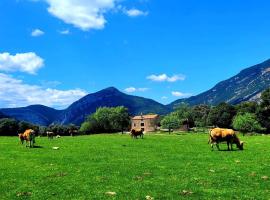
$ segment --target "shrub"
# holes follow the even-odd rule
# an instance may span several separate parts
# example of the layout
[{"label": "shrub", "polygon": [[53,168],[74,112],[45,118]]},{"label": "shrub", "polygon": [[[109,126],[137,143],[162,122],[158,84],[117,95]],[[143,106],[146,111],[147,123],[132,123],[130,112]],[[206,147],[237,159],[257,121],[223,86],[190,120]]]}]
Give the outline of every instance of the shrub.
[{"label": "shrub", "polygon": [[246,113],[244,114],[240,114],[236,116],[233,120],[233,128],[243,133],[244,134],[250,132],[259,132],[263,130],[259,122],[257,121],[256,116],[255,114],[250,113]]}]

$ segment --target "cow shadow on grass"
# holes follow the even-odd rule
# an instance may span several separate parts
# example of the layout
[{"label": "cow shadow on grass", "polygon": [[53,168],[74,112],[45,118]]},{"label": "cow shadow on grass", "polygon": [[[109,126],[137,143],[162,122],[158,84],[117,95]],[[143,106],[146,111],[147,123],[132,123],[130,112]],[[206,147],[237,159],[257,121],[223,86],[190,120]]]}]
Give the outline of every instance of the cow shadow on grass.
[{"label": "cow shadow on grass", "polygon": [[239,149],[234,149],[230,150],[226,149],[221,149],[219,150],[211,150],[214,151],[226,152],[230,152],[243,151]]},{"label": "cow shadow on grass", "polygon": [[42,146],[36,145],[31,148],[45,148]]}]

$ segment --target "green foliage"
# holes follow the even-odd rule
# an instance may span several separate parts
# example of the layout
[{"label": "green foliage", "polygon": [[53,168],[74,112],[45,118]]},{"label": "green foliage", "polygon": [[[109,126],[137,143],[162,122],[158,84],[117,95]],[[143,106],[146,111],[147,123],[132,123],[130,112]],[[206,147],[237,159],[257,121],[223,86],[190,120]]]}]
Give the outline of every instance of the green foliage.
[{"label": "green foliage", "polygon": [[80,131],[88,134],[91,133],[98,133],[107,132],[111,133],[116,132],[127,130],[130,124],[130,119],[129,117],[127,108],[123,107],[124,106],[121,106],[117,107],[111,107],[113,108],[107,107],[102,107],[97,109],[95,113],[87,117],[87,119],[81,126]]},{"label": "green foliage", "polygon": [[236,106],[237,114],[252,113],[256,113],[257,107],[258,109],[258,104],[255,102],[243,102],[237,105]]},{"label": "green foliage", "polygon": [[261,98],[261,102],[259,106],[256,114],[259,121],[262,126],[265,127],[267,132],[269,133],[270,131],[270,88],[269,88],[262,93]]},{"label": "green foliage", "polygon": [[174,129],[180,128],[181,122],[177,115],[175,113],[171,113],[173,114],[170,114],[166,116],[161,120],[161,124],[162,128],[167,129],[169,129],[169,134],[173,128]]},{"label": "green foliage", "polygon": [[181,124],[185,123],[189,125],[189,127],[193,127],[194,126],[194,122],[193,118],[192,109],[188,104],[182,103],[175,109],[174,114],[175,115],[177,116],[181,123]]},{"label": "green foliage", "polygon": [[14,136],[18,134],[18,127],[19,129],[18,121],[14,119],[7,118],[4,118],[0,119],[0,136]]},{"label": "green foliage", "polygon": [[256,117],[256,115],[251,113],[247,113],[243,114],[240,114],[236,116],[233,120],[233,128],[243,133],[254,132],[259,132],[263,130],[261,126],[257,120]]},{"label": "green foliage", "polygon": [[192,117],[194,120],[195,126],[198,127],[206,127],[207,125],[207,120],[210,110],[210,106],[206,105],[201,104],[203,105],[198,105],[193,107],[192,110]]},{"label": "green foliage", "polygon": [[70,134],[70,130],[78,130],[78,126],[77,128],[74,124],[65,125],[57,124],[53,124],[49,126],[46,130],[54,132],[56,135],[69,136]]},{"label": "green foliage", "polygon": [[18,124],[18,131],[19,133],[23,133],[25,130],[30,129],[37,128],[33,126],[33,124],[23,121],[20,121]]},{"label": "green foliage", "polygon": [[233,117],[235,116],[236,112],[235,107],[226,103],[221,103],[215,107],[212,108],[208,116],[208,117],[207,121],[208,125],[212,125],[217,126],[223,128],[230,128],[232,124]]}]

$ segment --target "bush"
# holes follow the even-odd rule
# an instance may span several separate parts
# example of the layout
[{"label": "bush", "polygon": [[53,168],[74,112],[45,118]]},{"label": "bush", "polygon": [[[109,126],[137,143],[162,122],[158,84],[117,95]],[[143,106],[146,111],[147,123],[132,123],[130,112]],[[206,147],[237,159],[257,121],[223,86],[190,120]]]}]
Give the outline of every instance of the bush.
[{"label": "bush", "polygon": [[0,136],[14,136],[18,134],[18,127],[19,129],[18,121],[14,119],[6,118],[2,118],[4,119],[0,119]]},{"label": "bush", "polygon": [[102,107],[97,109],[95,113],[87,117],[86,121],[82,124],[80,128],[80,132],[82,132],[86,134],[97,133],[112,133],[127,130],[129,127],[130,123],[130,119],[128,113],[127,108],[123,107],[124,106],[120,106],[118,107]]},{"label": "bush", "polygon": [[257,122],[256,115],[251,113],[250,113],[246,113],[244,114],[240,114],[236,116],[233,120],[233,128],[243,133],[244,134],[250,132],[259,132],[263,130],[263,129],[258,121]]},{"label": "bush", "polygon": [[174,113],[172,113],[166,116],[162,119],[161,124],[162,128],[167,129],[169,130],[169,134],[173,128],[174,129],[180,128],[181,121],[180,120]]}]

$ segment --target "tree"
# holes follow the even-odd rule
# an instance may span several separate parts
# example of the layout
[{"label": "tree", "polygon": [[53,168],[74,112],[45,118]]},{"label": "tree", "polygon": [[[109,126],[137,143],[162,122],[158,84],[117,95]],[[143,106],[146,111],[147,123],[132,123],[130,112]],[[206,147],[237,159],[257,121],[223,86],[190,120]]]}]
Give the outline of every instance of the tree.
[{"label": "tree", "polygon": [[256,102],[243,102],[237,105],[236,106],[237,114],[252,113],[256,113],[256,112],[258,105]]},{"label": "tree", "polygon": [[121,130],[122,134],[123,134],[124,129],[130,126],[130,120],[128,112],[128,109],[123,106],[118,106],[120,107],[115,107],[113,110],[112,123],[113,129],[117,130]]},{"label": "tree", "polygon": [[185,103],[181,103],[175,110],[173,113],[177,116],[180,121],[181,124],[185,123],[189,126],[187,127],[193,127],[194,125],[194,121],[192,113],[192,108],[186,104]]},{"label": "tree", "polygon": [[210,106],[206,105],[201,104],[203,105],[198,105],[193,107],[192,110],[192,117],[194,120],[195,126],[198,127],[206,127],[207,125],[207,120],[210,110]]},{"label": "tree", "polygon": [[212,125],[224,128],[230,128],[232,125],[232,120],[236,113],[235,107],[226,103],[221,103],[215,107],[212,108],[208,116],[208,117],[207,121],[208,125]]},{"label": "tree", "polygon": [[127,108],[123,107],[124,106],[120,106],[118,107],[112,107],[114,108],[104,107],[98,108],[95,113],[87,117],[86,121],[81,125],[80,131],[87,133],[103,133],[101,132],[107,133],[111,133],[115,132],[122,131],[122,132],[129,127],[130,121]]},{"label": "tree", "polygon": [[178,116],[173,113],[170,114],[166,116],[161,120],[161,124],[162,128],[169,129],[169,134],[170,134],[172,129],[176,129],[180,127],[181,123],[180,118],[179,120]]},{"label": "tree", "polygon": [[244,114],[240,114],[236,116],[233,120],[233,128],[243,133],[244,134],[250,132],[258,132],[262,131],[262,128],[258,121],[257,122],[256,115],[251,113],[250,113],[246,113]]},{"label": "tree", "polygon": [[262,93],[261,98],[261,102],[256,113],[258,120],[263,127],[267,129],[265,130],[268,132],[270,132],[270,88],[269,88]]},{"label": "tree", "polygon": [[18,125],[18,121],[14,119],[7,118],[4,118],[0,119],[0,135],[5,136],[14,136],[18,134],[18,130],[19,126]]},{"label": "tree", "polygon": [[33,129],[33,125],[30,123],[24,121],[20,121],[18,124],[18,131],[19,133],[23,133],[25,130],[29,129]]}]

